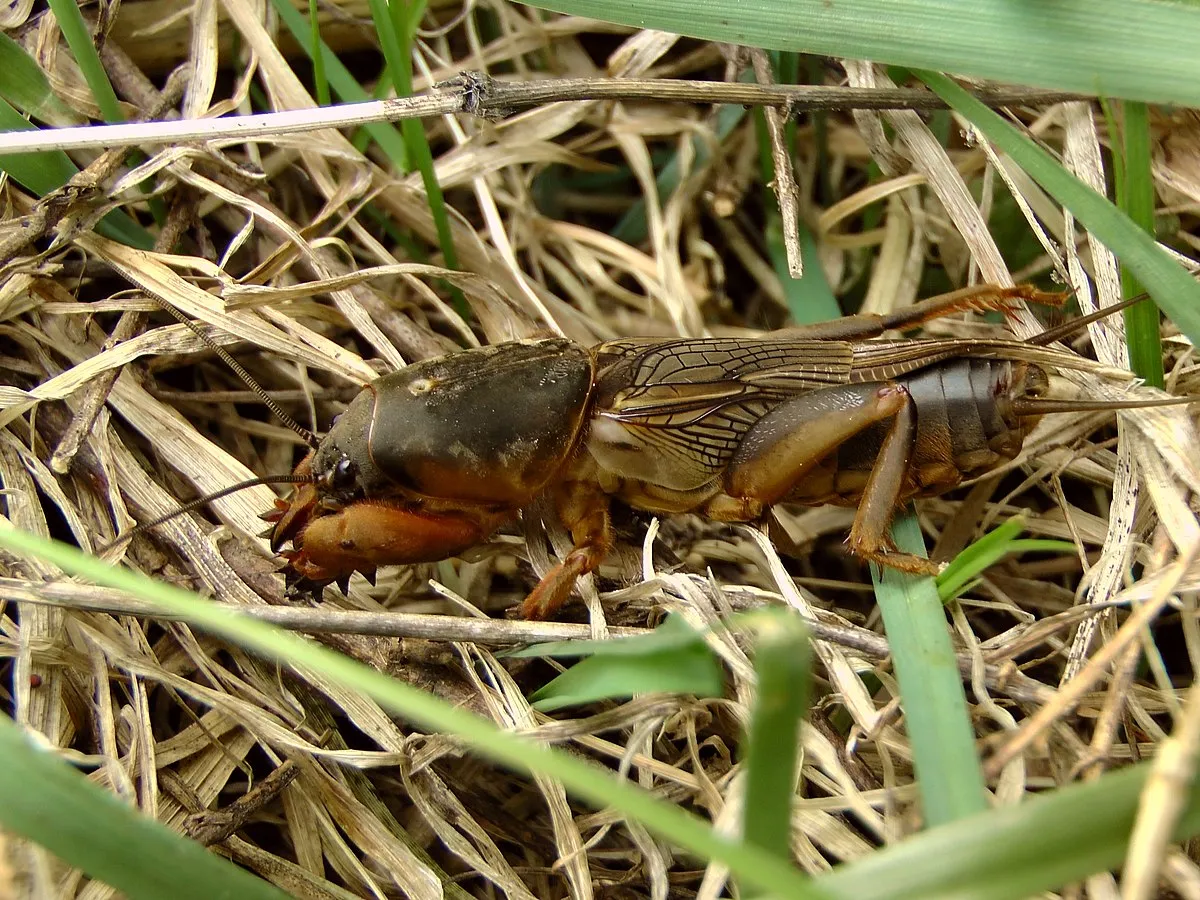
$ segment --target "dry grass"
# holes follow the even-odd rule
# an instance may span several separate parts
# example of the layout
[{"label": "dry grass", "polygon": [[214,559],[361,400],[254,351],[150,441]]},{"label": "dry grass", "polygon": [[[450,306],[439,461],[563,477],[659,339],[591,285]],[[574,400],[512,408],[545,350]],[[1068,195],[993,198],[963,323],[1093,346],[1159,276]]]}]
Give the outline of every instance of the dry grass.
[{"label": "dry grass", "polygon": [[[134,523],[256,473],[289,472],[301,448],[200,341],[146,299],[151,293],[203,323],[297,419],[320,430],[373,374],[466,345],[552,329],[584,343],[621,335],[742,334],[782,325],[788,312],[761,234],[763,203],[750,116],[667,198],[654,194],[657,154],[679,150],[687,169],[693,137],[712,141],[713,111],[701,106],[584,102],[546,106],[500,122],[453,116],[425,123],[450,207],[462,274],[439,269],[433,223],[417,175],[400,176],[339,133],[324,132],[267,143],[165,148],[131,172],[119,158],[95,195],[144,212],[148,177],[169,211],[155,251],[137,251],[97,236],[78,205],[0,263],[0,367],[5,388],[0,464],[7,518],[16,526],[95,548]],[[19,721],[90,761],[95,779],[259,873],[286,872],[291,892],[304,896],[450,896],[719,896],[723,882],[618,818],[574,807],[556,783],[520,779],[463,756],[440,736],[415,733],[370,702],[300,673],[280,672],[182,625],[139,615],[117,594],[38,586],[57,572],[0,559],[0,668],[15,686],[5,705]],[[530,545],[503,534],[468,560],[382,572],[376,588],[356,579],[346,597],[331,589],[315,610],[372,612],[380,634],[324,633],[327,644],[513,728],[623,768],[661,796],[732,825],[734,756],[752,689],[746,651],[729,637],[716,646],[729,670],[728,700],[646,699],[597,706],[582,718],[535,714],[524,697],[548,676],[545,663],[497,659],[494,648],[530,640],[645,627],[669,609],[705,625],[733,609],[787,603],[818,620],[818,698],[807,733],[794,845],[799,865],[816,874],[913,829],[910,757],[864,568],[843,551],[846,511],[783,509],[769,541],[685,516],[662,524],[654,556],[642,550],[643,519],[621,519],[621,549],[567,616],[591,625],[534,631],[502,617],[551,563],[545,536],[530,523]],[[978,727],[1001,800],[1152,753],[1200,653],[1193,617],[1200,456],[1185,412],[1131,415],[1118,440],[1110,417],[1047,421],[1011,470],[952,496],[921,503],[921,524],[943,558],[1012,513],[1024,510],[1030,535],[1074,540],[1079,554],[997,565],[953,613]],[[916,112],[836,114],[798,129],[797,198],[835,292],[875,313],[906,305],[935,285],[1037,278],[1065,264],[1073,281],[1089,271],[1105,304],[1117,298],[1116,264],[1022,175],[972,145],[946,153]],[[486,41],[447,4],[421,46],[427,69],[416,89],[466,69],[576,77],[724,77],[721,48],[494,5],[496,34]],[[248,75],[278,110],[312,105],[303,83],[260,22],[245,13],[220,27],[256,57],[216,56],[215,31],[151,40],[129,24],[147,3],[124,3],[107,59],[119,93],[143,109],[165,102],[144,78],[177,66],[190,43],[198,71],[183,102],[193,115],[246,108]],[[246,608],[286,603],[257,519],[275,496],[262,486],[212,503],[211,514],[182,517],[131,543],[124,564]],[[1161,121],[1157,179],[1180,228],[1173,246],[1196,247],[1196,123]],[[1103,133],[1087,104],[1018,112],[1084,179],[1099,179]],[[966,184],[1009,181],[1049,252],[1028,252],[1012,272],[993,225],[1020,221],[1010,208],[981,210]],[[205,811],[228,805],[287,759],[293,782],[251,809],[235,833],[213,832]],[[32,19],[25,32],[60,95],[90,115],[79,76]],[[1168,340],[1171,391],[1198,393],[1194,354],[1185,341]],[[634,247],[608,236],[618,217],[644,196],[649,239]],[[30,848],[12,854],[19,875],[42,887],[63,876]],[[1092,329],[1099,360],[1123,367],[1119,320]],[[0,240],[35,211],[31,198],[10,182]],[[1147,599],[1165,608],[1148,631],[1129,624],[1123,607]],[[409,612],[480,618],[470,631],[406,617]],[[1196,865],[1175,852],[1167,876],[1194,884]],[[882,84],[880,71],[847,62],[850,84]],[[61,896],[102,897],[104,888],[66,878]],[[1089,372],[1087,390],[1117,395],[1122,380]],[[468,324],[452,306],[447,281],[464,292],[475,318]],[[949,321],[936,334],[974,333],[993,326]],[[22,603],[32,592],[57,596],[56,607]],[[1027,744],[1016,765],[1005,765],[1017,733]],[[1116,605],[1088,616],[1078,602]],[[433,258],[415,266],[411,243]]]}]

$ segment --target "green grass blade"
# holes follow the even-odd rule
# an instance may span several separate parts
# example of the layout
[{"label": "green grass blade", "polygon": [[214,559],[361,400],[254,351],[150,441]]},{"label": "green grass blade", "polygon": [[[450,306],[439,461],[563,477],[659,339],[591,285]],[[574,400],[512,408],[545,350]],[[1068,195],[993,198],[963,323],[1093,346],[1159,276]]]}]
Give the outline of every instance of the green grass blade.
[{"label": "green grass blade", "polygon": [[810,228],[801,220],[798,228],[804,271],[803,278],[792,278],[788,268],[780,213],[777,208],[769,208],[764,237],[773,266],[782,286],[786,304],[794,324],[808,324],[829,321],[842,315],[841,308],[822,267],[816,240]]},{"label": "green grass blade", "polygon": [[[1129,218],[1151,237],[1155,234],[1154,212],[1155,190],[1151,167],[1151,143],[1147,108],[1144,103],[1128,101],[1123,103],[1123,127],[1120,132],[1124,142],[1120,168],[1123,176],[1118,182],[1118,202]],[[1158,310],[1147,301],[1124,311],[1131,370],[1150,385],[1162,388],[1165,382]],[[1136,275],[1122,260],[1121,267],[1122,290],[1125,297],[1137,296],[1144,290]]]},{"label": "green grass blade", "polygon": [[570,641],[543,643],[501,654],[508,657],[587,657],[541,687],[530,698],[537,709],[548,712],[559,708],[607,699],[628,698],[638,694],[657,693],[686,693],[701,697],[719,697],[723,695],[724,681],[721,667],[701,633],[691,627],[679,616],[669,615],[659,627],[647,635],[612,640]]},{"label": "green grass blade", "polygon": [[[56,98],[45,75],[35,60],[19,44],[0,32],[0,63],[6,75],[0,82],[0,131],[21,131],[36,128],[18,110],[35,117],[51,117],[61,122],[68,112]],[[0,169],[37,196],[43,196],[66,183],[79,170],[63,151],[46,151],[35,154],[0,155]]]},{"label": "green grass blade", "polygon": [[727,865],[733,876],[757,890],[776,896],[800,899],[824,897],[793,866],[762,850],[720,835],[694,815],[658,799],[592,763],[498,729],[491,722],[353,660],[275,627],[239,618],[234,610],[128,570],[112,567],[73,548],[14,529],[0,530],[0,547],[21,555],[34,555],[75,576],[126,591],[181,616],[193,624],[273,660],[308,667],[341,686],[369,695],[386,709],[429,731],[455,734],[468,747],[482,757],[520,772],[536,772],[561,781],[574,795],[601,808],[613,808],[642,822],[647,828],[677,846]]},{"label": "green grass blade", "polygon": [[1048,539],[1019,539],[1007,540],[998,546],[984,548],[979,546],[995,533],[992,532],[962,552],[937,579],[938,594],[944,602],[954,599],[973,587],[978,581],[978,576],[989,567],[1004,557],[1013,554],[1030,552],[1073,554],[1077,551],[1076,545],[1068,541]]},{"label": "green grass blade", "polygon": [[[0,155],[0,172],[4,172],[30,192],[40,197],[60,188],[79,172],[77,167],[63,151],[46,151],[34,154]],[[104,236],[141,249],[150,249],[153,245],[153,237],[122,210],[112,210],[96,224],[96,230]],[[0,98],[0,131],[28,130],[35,127],[4,100]]]},{"label": "green grass blade", "polygon": [[120,105],[100,58],[76,0],[49,0],[49,6],[53,12],[64,37],[93,95],[105,121],[115,123],[125,121]]},{"label": "green grass blade", "polygon": [[1018,537],[1024,527],[1022,519],[1017,515],[986,534],[961,551],[937,577],[936,582],[939,595],[943,602],[956,598],[977,583],[978,576],[1001,559],[1012,554],[1033,552],[1074,554],[1078,548],[1073,542],[1049,539],[1022,539]]},{"label": "green grass blade", "polygon": [[[769,255],[783,290],[785,302],[795,324],[805,324],[827,321],[841,316],[843,311],[826,277],[819,254],[816,239],[802,215],[796,223],[804,272],[803,278],[792,278],[788,267],[781,209],[774,191],[770,191],[771,197],[763,200],[768,211],[765,235]],[[798,82],[800,57],[796,53],[772,52],[770,56],[777,83],[794,84]],[[765,160],[770,166],[764,169],[764,176],[770,176],[762,184],[771,184],[774,179],[774,164],[769,152],[764,111],[756,110],[756,135],[762,148],[767,150]],[[818,156],[817,166],[819,173],[826,139],[825,112],[816,112],[811,117]],[[794,117],[788,117],[785,126],[785,143],[794,161],[798,126]]]},{"label": "green grass blade", "polygon": [[1025,529],[1022,516],[1014,516],[963,549],[935,579],[940,598],[944,602],[957,596],[986,569],[1009,553],[1011,545]]},{"label": "green grass blade", "polygon": [[[377,32],[397,97],[412,96],[412,35],[424,6],[423,2],[415,4],[416,11],[405,10],[406,4],[389,4],[388,0],[368,0]],[[446,266],[452,269],[458,268],[457,254],[441,187],[436,175],[432,153],[426,137],[424,123],[417,119],[405,119],[399,124],[409,160],[420,172]],[[464,300],[455,303],[460,314],[469,313]]]},{"label": "green grass blade", "polygon": [[689,625],[679,615],[669,614],[660,625],[648,634],[613,639],[571,640],[544,642],[501,652],[497,655],[507,658],[576,658],[592,656],[622,657],[669,651],[704,643],[703,635]]},{"label": "green grass blade", "polygon": [[1006,153],[1056,200],[1066,208],[1096,237],[1111,249],[1146,288],[1157,304],[1193,343],[1200,346],[1200,285],[1155,243],[1153,238],[1113,204],[1068,172],[1048,153],[944,75],[931,72],[917,73],[927,84],[983,132],[996,147]]},{"label": "green grass blade", "polygon": [[757,688],[745,743],[744,761],[746,782],[743,816],[743,838],[784,859],[790,858],[791,815],[795,797],[800,727],[809,707],[811,651],[808,629],[798,616],[775,610],[757,620],[754,662]]},{"label": "green grass blade", "polygon": [[30,741],[10,718],[0,715],[0,821],[6,831],[25,837],[50,850],[55,856],[131,898],[187,900],[208,900],[215,897],[236,897],[248,900],[282,900],[288,895],[196,843],[177,834],[96,785],[64,761]]},{"label": "green grass blade", "polygon": [[[391,3],[387,0],[368,0],[376,30],[396,95],[400,97],[412,96],[412,38],[425,6],[424,0],[409,4]],[[400,132],[404,142],[407,159],[420,173],[445,266],[456,270],[459,266],[450,222],[443,194],[435,172],[433,156],[426,136],[424,123],[417,119],[405,119],[400,124]],[[465,297],[457,287],[449,286],[452,304],[461,317],[469,320],[471,313]]]},{"label": "green grass blade", "polygon": [[1053,3],[983,2],[965,5],[957,0],[762,0],[752,4],[737,0],[539,0],[528,5],[644,28],[757,47],[837,57],[847,57],[962,74],[1001,81],[1153,102],[1200,106],[1200,3],[1153,0],[1057,0]]},{"label": "green grass blade", "polygon": [[27,115],[47,123],[57,125],[76,124],[80,121],[78,116],[54,94],[47,78],[35,59],[26,52],[24,48],[6,34],[0,31],[0,71],[4,71],[5,77],[0,80],[0,97]]},{"label": "green grass blade", "polygon": [[412,89],[411,56],[404,53],[406,49],[411,52],[410,42],[403,32],[403,23],[397,23],[403,16],[403,4],[392,4],[387,0],[368,0],[376,35],[386,63],[386,71],[391,76],[393,88],[398,96],[409,96]]},{"label": "green grass blade", "polygon": [[[0,81],[0,97],[27,114],[54,125],[77,124],[79,117],[56,96],[37,62],[18,44],[0,33],[0,70],[6,74]],[[63,151],[47,151],[35,155],[0,155],[0,171],[5,171],[34,194],[43,196],[64,185],[79,170]],[[111,103],[101,102],[101,107],[108,121],[121,121],[120,108],[76,5],[70,4],[61,14],[73,23],[71,34],[80,45],[71,44],[72,51],[87,58],[87,65],[79,58],[80,65],[89,78],[89,83],[98,99],[111,98]],[[152,237],[124,211],[114,210],[103,217],[96,227],[101,234],[129,245],[145,249],[153,247]],[[6,103],[0,108],[0,130],[25,130],[33,126]],[[153,197],[149,202],[156,215],[161,209],[161,201]]]},{"label": "green grass blade", "polygon": [[308,52],[312,65],[315,94],[318,105],[323,106],[331,105],[331,93],[325,65],[325,55],[322,49],[322,41],[320,33],[319,15],[319,5],[318,0],[309,0],[308,20],[310,29],[309,34]]},{"label": "green grass blade", "polygon": [[[1152,768],[1144,763],[1087,783],[1078,783],[1015,806],[989,812],[922,833],[810,882],[759,848],[741,846],[717,836],[691,816],[658,802],[587,763],[507,735],[467,712],[452,707],[366,667],[269,626],[239,620],[232,610],[124,570],[114,569],[75,550],[16,531],[0,531],[0,546],[17,553],[39,556],[76,575],[119,588],[161,604],[165,612],[178,612],[210,631],[228,637],[270,658],[296,660],[344,684],[359,688],[392,710],[431,730],[456,732],[482,755],[522,771],[534,770],[560,779],[581,797],[635,816],[675,844],[702,855],[726,861],[743,884],[787,898],[831,897],[859,900],[1015,900],[1121,865],[1140,793]],[[1176,840],[1200,833],[1200,782],[1189,787],[1188,807],[1173,833]]]},{"label": "green grass blade", "polygon": [[[320,50],[330,86],[343,102],[364,102],[372,99],[327,45],[321,41]],[[400,133],[390,123],[380,122],[362,126],[399,172],[409,171],[407,155]],[[300,46],[311,52],[309,37],[311,31],[307,19],[287,0],[272,0],[272,5],[280,19]]]},{"label": "green grass blade", "polygon": [[[530,698],[535,708],[547,712],[560,708],[608,699],[625,699],[639,694],[658,693],[688,694],[708,698],[723,696],[724,680],[720,665],[701,634],[690,627],[679,617],[670,617],[651,635],[591,643],[592,655],[574,665],[536,691]],[[578,651],[570,646],[562,646],[557,654],[577,655]]]},{"label": "green grass blade", "polygon": [[[0,171],[6,172],[16,181],[32,193],[41,197],[60,187],[79,171],[64,151],[45,151],[34,154],[0,154]],[[31,130],[36,128],[5,100],[0,99],[0,131],[14,131]]]},{"label": "green grass blade", "polygon": [[[913,754],[913,763],[926,826],[938,826],[986,809],[985,785],[974,744],[974,733],[941,601],[932,578],[911,575],[871,565],[872,576],[891,651]],[[925,556],[923,539],[914,514],[906,512],[896,517],[891,534],[899,551]]]},{"label": "green grass blade", "polygon": [[[860,900],[1022,900],[1122,865],[1140,794],[1151,772],[1151,763],[1143,763],[1083,784],[1079,782],[1037,797],[926,832],[876,852],[851,865],[844,866],[814,883],[838,897]],[[1174,828],[1172,840],[1183,840],[1200,832],[1200,781],[1190,783],[1187,810]]]},{"label": "green grass blade", "polygon": [[130,217],[123,210],[113,210],[104,216],[96,225],[96,231],[102,235],[130,246],[149,251],[154,245],[154,238],[150,233]]}]

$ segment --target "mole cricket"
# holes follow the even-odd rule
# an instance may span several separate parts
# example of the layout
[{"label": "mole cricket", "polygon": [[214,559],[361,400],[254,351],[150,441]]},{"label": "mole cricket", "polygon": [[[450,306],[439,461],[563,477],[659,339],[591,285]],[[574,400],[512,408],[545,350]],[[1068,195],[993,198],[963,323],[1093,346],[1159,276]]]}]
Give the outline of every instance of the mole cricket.
[{"label": "mole cricket", "polygon": [[982,285],[935,297],[886,316],[853,316],[749,338],[620,339],[589,347],[561,338],[525,339],[465,350],[410,365],[367,384],[320,439],[289,421],[311,448],[292,474],[255,480],[296,483],[291,495],[266,513],[272,549],[286,559],[289,583],[316,589],[359,572],[372,579],[377,567],[447,560],[482,542],[544,495],[550,499],[572,537],[573,550],[534,587],[520,610],[527,619],[551,618],[568,599],[578,578],[600,566],[614,543],[609,511],[612,499],[654,514],[694,513],[725,522],[755,522],[777,503],[857,507],[847,544],[855,556],[911,573],[936,574],[936,563],[896,551],[887,535],[894,511],[911,498],[937,495],[1014,460],[1032,426],[1045,413],[1187,403],[1189,397],[1124,403],[1051,397],[1048,370],[1080,366],[1080,359],[1045,346],[1142,298],[1125,301],[1032,338],[884,339],[879,336],[962,311],[1012,311],[1021,300],[1059,306],[1069,294]]}]

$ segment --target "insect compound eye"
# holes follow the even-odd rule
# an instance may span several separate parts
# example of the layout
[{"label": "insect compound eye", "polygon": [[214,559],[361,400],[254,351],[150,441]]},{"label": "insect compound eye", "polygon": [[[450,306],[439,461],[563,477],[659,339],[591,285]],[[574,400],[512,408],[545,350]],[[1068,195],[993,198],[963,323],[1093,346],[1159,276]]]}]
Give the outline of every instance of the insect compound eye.
[{"label": "insect compound eye", "polygon": [[349,491],[355,487],[358,469],[356,465],[347,455],[343,454],[325,477],[325,483],[328,490],[339,492]]},{"label": "insect compound eye", "polygon": [[334,482],[343,486],[353,481],[357,472],[357,468],[353,462],[346,456],[342,456],[339,460],[335,469]]}]

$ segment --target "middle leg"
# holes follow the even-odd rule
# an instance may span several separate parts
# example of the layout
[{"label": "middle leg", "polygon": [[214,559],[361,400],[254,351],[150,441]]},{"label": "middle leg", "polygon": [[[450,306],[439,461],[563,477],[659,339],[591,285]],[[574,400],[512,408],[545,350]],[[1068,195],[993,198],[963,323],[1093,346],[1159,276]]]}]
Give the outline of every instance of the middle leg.
[{"label": "middle leg", "polygon": [[553,616],[569,597],[579,576],[593,571],[601,564],[614,544],[609,511],[609,500],[598,484],[582,481],[570,481],[562,484],[555,491],[556,506],[560,517],[571,533],[574,547],[564,560],[548,572],[524,601],[521,611],[522,618],[532,620],[544,620]]}]

